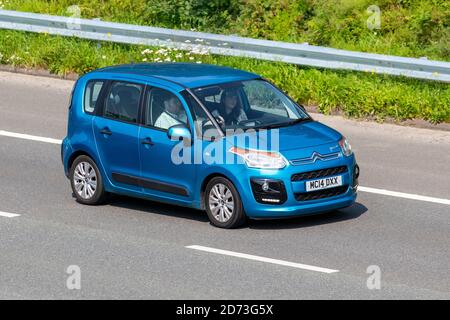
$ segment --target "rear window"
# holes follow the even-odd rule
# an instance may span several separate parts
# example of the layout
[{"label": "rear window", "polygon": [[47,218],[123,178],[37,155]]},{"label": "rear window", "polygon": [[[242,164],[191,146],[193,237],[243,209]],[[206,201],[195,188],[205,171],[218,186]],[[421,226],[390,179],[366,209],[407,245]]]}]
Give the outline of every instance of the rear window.
[{"label": "rear window", "polygon": [[136,123],[138,115],[139,105],[141,93],[143,89],[143,85],[124,82],[113,82],[106,99],[106,103],[104,112],[104,116],[109,118],[132,123]]},{"label": "rear window", "polygon": [[84,109],[86,113],[90,113],[90,114],[95,112],[96,106],[97,101],[100,95],[100,93],[104,83],[104,81],[90,81],[87,85],[85,90],[84,103]]}]

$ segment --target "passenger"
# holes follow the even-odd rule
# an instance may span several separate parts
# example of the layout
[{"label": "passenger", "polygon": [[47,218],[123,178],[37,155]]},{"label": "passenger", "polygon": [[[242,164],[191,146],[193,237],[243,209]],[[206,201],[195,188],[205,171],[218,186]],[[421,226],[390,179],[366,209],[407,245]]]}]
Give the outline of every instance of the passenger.
[{"label": "passenger", "polygon": [[175,125],[183,123],[186,124],[187,120],[186,113],[179,99],[175,95],[171,95],[164,100],[164,107],[165,109],[158,118],[153,126],[159,127],[157,128],[167,129]]},{"label": "passenger", "polygon": [[123,88],[117,91],[117,95],[118,99],[116,105],[117,110],[121,110],[121,112],[117,112],[122,115],[120,117],[124,120],[134,122],[137,120],[138,100],[134,99],[132,92],[133,88]]}]

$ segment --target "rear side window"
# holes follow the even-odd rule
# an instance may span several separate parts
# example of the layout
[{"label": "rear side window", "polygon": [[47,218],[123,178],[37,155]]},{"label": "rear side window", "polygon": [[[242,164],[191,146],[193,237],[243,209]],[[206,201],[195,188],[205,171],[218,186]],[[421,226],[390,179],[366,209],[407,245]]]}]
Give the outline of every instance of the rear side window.
[{"label": "rear side window", "polygon": [[85,90],[84,103],[84,109],[86,113],[90,113],[91,114],[95,112],[95,109],[97,101],[100,95],[100,93],[104,83],[104,81],[89,81],[87,85]]},{"label": "rear side window", "polygon": [[115,119],[132,123],[137,123],[140,99],[143,89],[142,85],[125,82],[113,82],[108,93],[104,112],[104,116],[113,119]]}]

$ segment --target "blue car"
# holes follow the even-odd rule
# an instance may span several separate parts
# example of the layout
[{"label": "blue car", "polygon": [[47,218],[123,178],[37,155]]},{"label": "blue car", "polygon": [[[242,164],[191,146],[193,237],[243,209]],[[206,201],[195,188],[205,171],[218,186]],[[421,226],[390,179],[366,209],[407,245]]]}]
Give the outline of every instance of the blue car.
[{"label": "blue car", "polygon": [[303,108],[268,81],[256,74],[230,68],[202,64],[158,63],[114,66],[96,70],[81,77],[74,86],[69,109],[67,137],[63,141],[61,154],[66,176],[70,179],[74,197],[80,203],[93,206],[104,202],[109,194],[121,194],[174,204],[206,211],[212,224],[222,228],[235,228],[245,223],[248,219],[281,218],[315,214],[348,207],[354,203],[357,195],[359,169],[349,143],[340,133],[312,119]]}]

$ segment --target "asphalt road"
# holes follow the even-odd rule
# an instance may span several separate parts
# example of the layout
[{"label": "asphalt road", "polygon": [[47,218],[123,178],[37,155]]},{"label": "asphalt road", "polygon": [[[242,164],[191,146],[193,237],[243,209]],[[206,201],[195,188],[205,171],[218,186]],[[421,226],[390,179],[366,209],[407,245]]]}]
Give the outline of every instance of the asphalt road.
[{"label": "asphalt road", "polygon": [[[421,129],[346,120],[341,118],[316,115],[317,119],[338,129],[351,140],[362,171],[361,186],[410,194],[415,199],[360,191],[357,203],[350,208],[319,216],[273,221],[252,221],[248,227],[235,230],[224,230],[211,227],[204,212],[147,201],[118,196],[105,205],[96,207],[83,206],[75,202],[60,162],[60,145],[0,135],[0,297],[4,299],[77,299],[81,298],[168,299],[370,299],[450,299],[450,204],[419,200],[418,195],[450,200],[450,132]],[[0,72],[0,130],[59,139],[65,136],[67,105],[73,82]],[[186,248],[195,245],[337,270],[332,274]],[[66,285],[67,268],[72,265],[80,266],[81,274],[81,290],[69,290]],[[381,289],[369,289],[367,267],[377,265],[381,271]],[[1,212],[20,214],[10,218]]]}]

